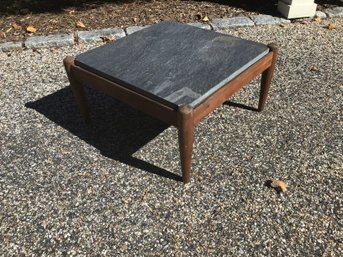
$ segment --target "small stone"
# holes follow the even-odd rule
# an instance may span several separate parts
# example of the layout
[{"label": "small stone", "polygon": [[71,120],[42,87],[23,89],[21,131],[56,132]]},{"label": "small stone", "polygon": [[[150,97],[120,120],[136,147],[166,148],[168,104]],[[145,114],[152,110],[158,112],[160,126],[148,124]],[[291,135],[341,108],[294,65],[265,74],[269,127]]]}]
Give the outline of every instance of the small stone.
[{"label": "small stone", "polygon": [[320,11],[316,11],[315,16],[316,17],[322,18],[326,18],[327,16],[324,12]]}]

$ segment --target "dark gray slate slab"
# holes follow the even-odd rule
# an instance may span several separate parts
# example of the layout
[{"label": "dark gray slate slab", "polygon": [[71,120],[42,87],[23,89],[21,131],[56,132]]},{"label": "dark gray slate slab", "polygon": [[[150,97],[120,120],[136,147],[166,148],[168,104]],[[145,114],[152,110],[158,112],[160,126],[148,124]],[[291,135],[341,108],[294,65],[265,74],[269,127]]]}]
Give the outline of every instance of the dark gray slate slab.
[{"label": "dark gray slate slab", "polygon": [[76,64],[86,69],[94,72],[108,79],[174,107],[185,105],[195,106],[212,94],[244,70],[268,53],[268,47],[262,44],[183,24],[171,21],[165,21],[127,36],[79,55],[76,58]]}]

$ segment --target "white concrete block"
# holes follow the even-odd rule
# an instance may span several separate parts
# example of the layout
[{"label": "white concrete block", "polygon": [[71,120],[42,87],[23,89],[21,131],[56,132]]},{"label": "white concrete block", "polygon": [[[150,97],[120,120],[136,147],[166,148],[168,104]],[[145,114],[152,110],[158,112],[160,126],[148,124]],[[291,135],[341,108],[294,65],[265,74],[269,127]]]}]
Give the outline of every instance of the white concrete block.
[{"label": "white concrete block", "polygon": [[296,18],[309,17],[313,17],[315,14],[317,6],[318,5],[314,3],[300,4],[296,4],[288,5],[282,1],[278,1],[278,11],[284,16],[289,19]]}]

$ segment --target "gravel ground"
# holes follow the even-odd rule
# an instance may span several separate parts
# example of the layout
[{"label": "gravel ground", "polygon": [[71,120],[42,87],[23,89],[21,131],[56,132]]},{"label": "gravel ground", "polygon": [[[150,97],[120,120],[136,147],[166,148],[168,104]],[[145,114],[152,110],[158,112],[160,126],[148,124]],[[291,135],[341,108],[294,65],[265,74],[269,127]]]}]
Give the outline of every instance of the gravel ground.
[{"label": "gravel ground", "polygon": [[[266,43],[276,42],[281,48],[277,69],[266,110],[260,113],[237,107],[238,103],[253,106],[257,105],[258,83],[257,79],[213,113],[196,128],[193,165],[194,176],[190,184],[184,185],[178,181],[180,172],[176,129],[163,124],[118,102],[93,91],[88,91],[92,108],[93,127],[85,126],[74,103],[62,63],[63,56],[79,53],[93,46],[80,46],[56,49],[26,50],[8,54],[0,53],[0,119],[0,230],[0,256],[115,256],[157,255],[180,256],[343,256],[343,182],[342,127],[343,78],[342,71],[343,19],[336,19],[337,29],[330,30],[324,27],[329,21],[308,24],[294,23],[284,26],[262,26],[225,31],[232,34]],[[289,185],[289,190],[281,195],[264,185],[266,181],[275,178],[281,179]]]}]

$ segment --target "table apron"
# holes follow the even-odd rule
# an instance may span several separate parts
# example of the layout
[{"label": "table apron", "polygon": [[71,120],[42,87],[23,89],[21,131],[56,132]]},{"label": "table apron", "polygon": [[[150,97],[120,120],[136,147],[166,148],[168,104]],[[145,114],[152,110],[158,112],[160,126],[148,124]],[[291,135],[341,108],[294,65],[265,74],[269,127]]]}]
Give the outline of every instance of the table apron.
[{"label": "table apron", "polygon": [[160,120],[170,125],[177,126],[177,110],[163,104],[118,84],[99,76],[84,69],[75,65],[71,65],[71,72],[73,79],[77,80],[80,84],[84,86],[86,85],[96,89],[109,95],[119,100]]},{"label": "table apron", "polygon": [[[117,99],[162,121],[170,125],[178,126],[177,121],[178,109],[174,109],[150,98],[95,74],[75,65],[71,65],[71,71],[72,77],[82,85],[87,85],[105,93]],[[194,108],[193,124],[196,125],[211,112],[230,98],[231,96],[272,65],[273,56],[273,52],[268,53],[268,54],[241,73],[228,83],[206,99],[204,101]]]},{"label": "table apron", "polygon": [[194,108],[194,125],[198,124],[199,122],[215,109],[229,99],[235,92],[239,91],[242,87],[246,85],[253,79],[267,69],[272,65],[273,55],[272,51],[265,56],[261,59],[255,63],[246,70],[241,73],[236,77],[209,97],[203,102]]}]

